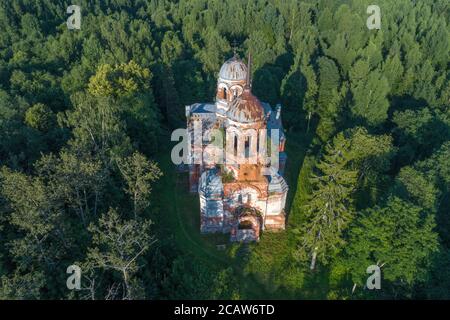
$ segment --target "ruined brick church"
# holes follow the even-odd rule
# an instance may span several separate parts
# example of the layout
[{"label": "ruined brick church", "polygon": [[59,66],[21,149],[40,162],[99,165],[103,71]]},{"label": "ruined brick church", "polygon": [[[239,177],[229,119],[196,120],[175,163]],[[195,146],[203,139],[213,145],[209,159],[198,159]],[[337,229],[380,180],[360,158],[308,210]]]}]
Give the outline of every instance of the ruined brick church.
[{"label": "ruined brick church", "polygon": [[[282,175],[284,170],[287,157],[284,151],[286,141],[281,122],[281,106],[277,105],[274,111],[268,103],[261,102],[251,91],[251,55],[248,60],[248,66],[235,54],[232,58],[225,62],[219,71],[215,103],[196,103],[186,107],[189,167],[189,184],[191,192],[198,192],[200,200],[200,233],[230,233],[230,241],[250,242],[258,241],[262,230],[285,230],[285,208],[288,186]],[[279,132],[275,146],[280,151],[276,153],[276,166],[272,158],[266,156],[273,142],[267,143],[268,132],[274,131]],[[224,133],[224,144],[212,146],[207,133],[214,129]],[[195,143],[195,125],[201,125],[200,151],[201,160],[193,161],[199,145]],[[218,147],[223,149],[226,144],[225,162],[219,164],[212,155]]]}]

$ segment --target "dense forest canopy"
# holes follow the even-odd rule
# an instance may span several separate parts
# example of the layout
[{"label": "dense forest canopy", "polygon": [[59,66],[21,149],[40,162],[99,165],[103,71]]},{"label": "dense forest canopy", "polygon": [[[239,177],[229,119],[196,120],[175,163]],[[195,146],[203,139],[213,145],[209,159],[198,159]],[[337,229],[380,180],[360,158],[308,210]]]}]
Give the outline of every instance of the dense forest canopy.
[{"label": "dense forest canopy", "polygon": [[[355,298],[450,298],[450,6],[448,0],[376,0],[381,10],[381,29],[369,30],[366,25],[368,0],[176,0],[99,0],[95,1],[9,0],[0,2],[0,299],[130,299]],[[233,46],[241,57],[253,52],[253,92],[263,101],[283,104],[282,119],[288,138],[288,177],[291,188],[287,231],[280,234],[265,234],[258,245],[233,245],[219,254],[186,229],[179,211],[192,209],[191,216],[198,215],[194,199],[184,195],[187,206],[174,205],[175,169],[170,160],[170,130],[184,126],[184,104],[214,100],[217,72],[224,61],[233,55]],[[82,290],[72,291],[66,288],[66,267],[75,264],[83,269]],[[365,290],[368,265],[380,265],[383,275],[382,290]],[[82,7],[81,30],[68,30],[66,9],[72,3]]]}]

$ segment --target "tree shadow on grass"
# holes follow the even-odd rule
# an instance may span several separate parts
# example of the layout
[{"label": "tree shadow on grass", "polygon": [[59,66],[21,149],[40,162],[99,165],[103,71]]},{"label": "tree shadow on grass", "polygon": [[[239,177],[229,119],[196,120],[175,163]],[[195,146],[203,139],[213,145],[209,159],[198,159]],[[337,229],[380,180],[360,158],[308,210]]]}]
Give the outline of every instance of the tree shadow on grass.
[{"label": "tree shadow on grass", "polygon": [[296,132],[291,133],[287,134],[286,151],[288,157],[284,176],[289,187],[289,190],[285,210],[288,220],[292,211],[292,207],[297,190],[299,182],[298,180],[301,169],[304,164],[304,161],[313,138],[313,134],[304,134]]}]

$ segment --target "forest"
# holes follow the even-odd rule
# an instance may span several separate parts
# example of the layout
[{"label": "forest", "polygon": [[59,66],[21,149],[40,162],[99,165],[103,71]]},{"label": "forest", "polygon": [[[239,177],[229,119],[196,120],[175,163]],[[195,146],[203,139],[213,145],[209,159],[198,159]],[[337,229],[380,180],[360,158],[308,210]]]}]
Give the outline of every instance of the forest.
[{"label": "forest", "polygon": [[[9,0],[0,2],[0,299],[329,299],[450,299],[450,4],[448,0],[193,0]],[[287,137],[287,179],[289,186],[286,232],[264,233],[258,244],[227,244],[223,251],[215,245],[226,243],[222,235],[202,236],[199,232],[199,198],[188,192],[185,175],[178,173],[170,158],[172,130],[185,127],[184,105],[214,100],[218,70],[234,49],[244,59],[252,51],[253,93],[262,101],[283,105],[282,118]],[[68,290],[66,269],[73,264],[82,269],[81,290]],[[367,29],[367,7],[373,3],[381,7],[381,29]],[[368,290],[366,268],[371,265],[381,267],[381,290]],[[82,17],[80,30],[67,29],[68,5],[80,5]]]}]

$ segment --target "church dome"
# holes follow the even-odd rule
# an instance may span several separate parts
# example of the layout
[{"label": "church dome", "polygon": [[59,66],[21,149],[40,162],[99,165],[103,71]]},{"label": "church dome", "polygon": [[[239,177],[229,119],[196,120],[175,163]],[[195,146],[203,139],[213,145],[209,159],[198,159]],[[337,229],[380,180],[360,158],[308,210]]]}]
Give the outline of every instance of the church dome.
[{"label": "church dome", "polygon": [[226,115],[228,119],[241,123],[252,123],[256,122],[263,121],[265,116],[264,108],[258,98],[253,95],[248,87],[246,87],[241,95],[234,100],[233,101]]},{"label": "church dome", "polygon": [[269,193],[282,193],[287,191],[288,189],[287,183],[274,167],[270,167],[270,176],[268,176],[269,182],[269,184],[268,189]]},{"label": "church dome", "polygon": [[225,62],[222,66],[219,73],[219,78],[223,79],[221,80],[238,81],[245,80],[247,75],[247,66],[244,64],[245,63],[235,56]]}]

